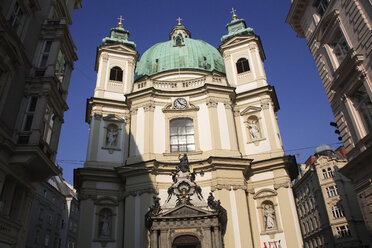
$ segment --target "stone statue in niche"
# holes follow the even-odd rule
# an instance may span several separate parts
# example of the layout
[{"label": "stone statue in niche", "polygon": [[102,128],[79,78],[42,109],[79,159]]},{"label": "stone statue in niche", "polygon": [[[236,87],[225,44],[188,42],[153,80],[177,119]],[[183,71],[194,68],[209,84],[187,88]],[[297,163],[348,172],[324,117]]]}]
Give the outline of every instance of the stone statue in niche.
[{"label": "stone statue in niche", "polygon": [[115,147],[117,142],[118,130],[116,128],[112,127],[111,128],[107,130],[106,143],[108,147]]},{"label": "stone statue in niche", "polygon": [[275,228],[275,210],[274,210],[272,205],[270,204],[266,204],[264,207],[264,214],[265,230],[269,231]]},{"label": "stone statue in niche", "polygon": [[257,124],[257,122],[252,122],[248,124],[248,127],[251,137],[252,140],[259,139],[260,137],[260,130]]},{"label": "stone statue in niche", "polygon": [[105,239],[107,239],[111,237],[111,216],[109,212],[108,211],[104,211],[104,212],[100,217],[100,224],[101,228],[100,229],[100,233],[99,237]]}]

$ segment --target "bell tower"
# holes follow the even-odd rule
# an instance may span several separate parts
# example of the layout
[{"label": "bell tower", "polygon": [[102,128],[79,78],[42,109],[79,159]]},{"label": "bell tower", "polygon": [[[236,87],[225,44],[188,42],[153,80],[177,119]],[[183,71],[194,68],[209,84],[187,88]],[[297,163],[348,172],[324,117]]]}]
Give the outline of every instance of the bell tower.
[{"label": "bell tower", "polygon": [[267,82],[263,63],[266,58],[263,49],[259,36],[255,35],[253,29],[247,26],[244,19],[238,19],[233,8],[233,20],[225,26],[228,32],[228,33],[221,38],[222,44],[219,49],[223,57],[226,68],[226,73],[228,81],[230,85],[236,87],[236,92],[238,93],[263,86],[267,85]]},{"label": "bell tower", "polygon": [[86,166],[94,166],[97,162],[102,163],[107,163],[106,167],[113,167],[124,162],[127,156],[129,125],[129,110],[126,103],[125,95],[131,92],[133,86],[134,76],[134,69],[138,59],[139,55],[135,48],[136,46],[134,42],[128,40],[129,36],[129,32],[123,28],[122,20],[121,16],[117,27],[111,29],[109,37],[103,38],[102,43],[97,49],[95,69],[97,73],[96,87],[94,93],[94,97],[88,99],[86,116],[86,120],[90,126]]},{"label": "bell tower", "polygon": [[103,39],[102,44],[97,50],[95,69],[97,72],[97,80],[94,97],[125,101],[125,96],[123,95],[130,92],[132,88],[134,76],[134,69],[139,55],[135,48],[136,46],[134,42],[128,40],[129,36],[129,32],[123,28],[122,19],[120,16],[119,20],[118,27],[112,28],[110,32],[110,36]]}]

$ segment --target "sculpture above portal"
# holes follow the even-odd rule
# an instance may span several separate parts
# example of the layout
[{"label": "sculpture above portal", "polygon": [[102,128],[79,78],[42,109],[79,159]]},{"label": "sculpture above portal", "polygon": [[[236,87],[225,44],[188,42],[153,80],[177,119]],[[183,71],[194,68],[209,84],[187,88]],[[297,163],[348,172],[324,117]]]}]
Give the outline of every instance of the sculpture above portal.
[{"label": "sculpture above portal", "polygon": [[195,206],[200,206],[207,207],[207,204],[203,197],[202,193],[202,189],[195,183],[195,179],[196,175],[195,171],[190,172],[190,167],[188,159],[187,154],[180,154],[179,157],[180,162],[177,166],[177,171],[172,172],[172,177],[173,183],[168,189],[168,198],[162,208],[173,208],[183,204]]}]

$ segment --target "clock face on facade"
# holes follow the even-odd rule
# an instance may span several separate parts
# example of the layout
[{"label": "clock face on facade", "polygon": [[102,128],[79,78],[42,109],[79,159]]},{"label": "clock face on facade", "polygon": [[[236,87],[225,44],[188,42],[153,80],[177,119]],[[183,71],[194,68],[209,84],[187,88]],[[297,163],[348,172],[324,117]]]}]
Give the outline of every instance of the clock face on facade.
[{"label": "clock face on facade", "polygon": [[187,105],[187,101],[183,98],[177,98],[174,102],[174,107],[177,109],[185,109]]}]

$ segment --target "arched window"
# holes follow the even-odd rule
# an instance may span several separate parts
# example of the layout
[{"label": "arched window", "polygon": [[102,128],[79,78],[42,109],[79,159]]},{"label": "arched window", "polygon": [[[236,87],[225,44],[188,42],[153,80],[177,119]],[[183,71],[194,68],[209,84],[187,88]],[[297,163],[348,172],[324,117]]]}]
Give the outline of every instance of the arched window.
[{"label": "arched window", "polygon": [[170,121],[170,151],[173,152],[190,152],[195,151],[194,128],[193,124],[193,120],[189,118],[178,118]]},{"label": "arched window", "polygon": [[327,171],[324,169],[322,170],[323,178],[323,179],[327,179],[328,177]]},{"label": "arched window", "polygon": [[236,64],[237,70],[238,73],[242,73],[250,70],[249,64],[247,59],[246,58],[242,58],[238,60]]},{"label": "arched window", "polygon": [[122,81],[123,76],[123,72],[121,68],[116,66],[112,68],[111,67],[110,74],[110,80],[117,81]]},{"label": "arched window", "polygon": [[326,169],[328,170],[328,174],[330,178],[334,177],[334,176],[333,172],[331,168]]}]

